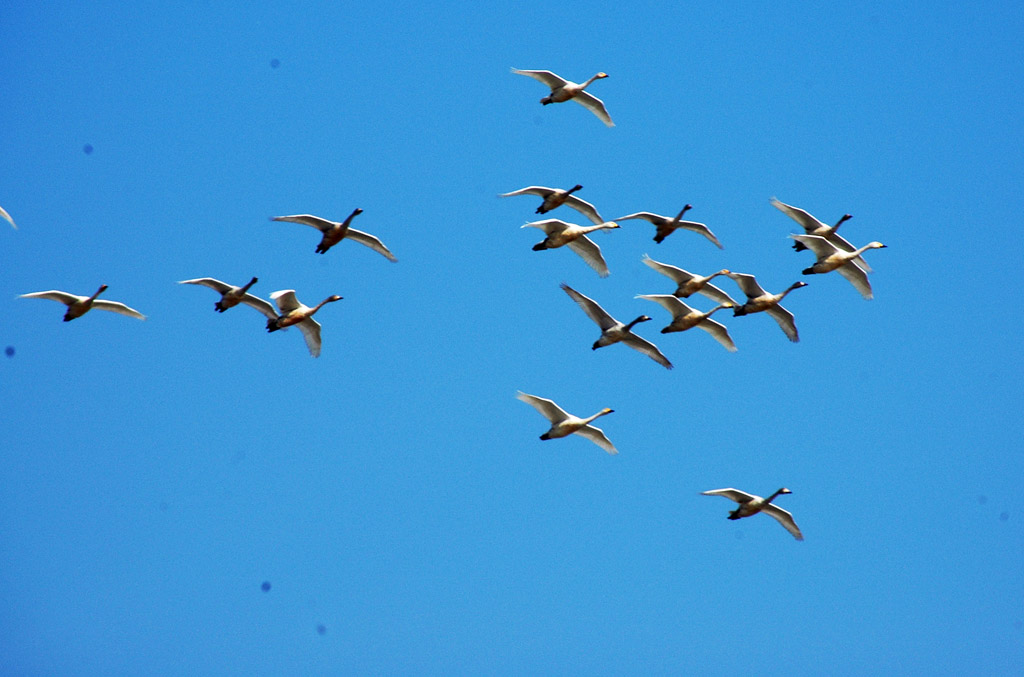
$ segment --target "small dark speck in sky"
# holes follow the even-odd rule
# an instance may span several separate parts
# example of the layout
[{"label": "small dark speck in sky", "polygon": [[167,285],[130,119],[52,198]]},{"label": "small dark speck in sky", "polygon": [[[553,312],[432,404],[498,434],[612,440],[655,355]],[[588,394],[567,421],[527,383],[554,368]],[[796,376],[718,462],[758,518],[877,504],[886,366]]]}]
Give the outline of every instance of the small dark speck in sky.
[{"label": "small dark speck in sky", "polygon": [[264,592],[269,592],[271,588],[271,583],[268,581],[264,581],[261,585],[261,590]]},{"label": "small dark speck in sky", "polygon": [[1000,514],[999,519],[1004,522],[1008,520],[1009,518],[1009,513],[1005,511]]},{"label": "small dark speck in sky", "polygon": [[90,144],[85,144],[83,147],[83,152],[87,155],[93,154],[92,153],[94,149],[92,145]]},{"label": "small dark speck in sky", "polygon": [[324,635],[326,632],[326,626],[322,624],[318,624],[316,628],[317,633],[320,635]]},{"label": "small dark speck in sky", "polygon": [[270,64],[271,68],[276,69],[280,66],[280,60],[275,58],[270,61]]},{"label": "small dark speck in sky", "polygon": [[7,346],[4,351],[6,356],[9,357],[13,357],[15,353],[15,348],[12,346]]}]

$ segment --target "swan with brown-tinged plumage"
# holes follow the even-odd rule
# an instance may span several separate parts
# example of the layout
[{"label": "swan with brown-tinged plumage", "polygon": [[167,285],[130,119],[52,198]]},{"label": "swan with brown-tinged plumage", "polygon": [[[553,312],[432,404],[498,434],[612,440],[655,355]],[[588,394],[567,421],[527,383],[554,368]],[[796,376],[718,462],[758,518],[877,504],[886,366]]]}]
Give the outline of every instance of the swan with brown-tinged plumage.
[{"label": "swan with brown-tinged plumage", "polygon": [[720,304],[727,303],[738,305],[727,293],[710,283],[713,278],[731,273],[728,269],[723,269],[707,276],[699,276],[674,266],[656,261],[645,254],[642,262],[657,272],[670,278],[678,285],[672,296],[687,298],[695,293],[699,293],[711,299]]},{"label": "swan with brown-tinged plumage", "polygon": [[609,77],[605,72],[599,72],[584,82],[579,84],[568,81],[552,72],[545,70],[522,70],[511,68],[513,73],[531,77],[543,83],[551,89],[551,93],[540,100],[543,105],[554,103],[559,103],[572,100],[582,105],[592,112],[609,127],[615,126],[602,101],[584,90],[596,80]]},{"label": "swan with brown-tinged plumage", "polygon": [[572,208],[584,215],[595,224],[601,224],[605,222],[592,204],[579,198],[571,193],[582,189],[582,185],[578,184],[567,190],[550,188],[542,186],[532,186],[499,195],[499,197],[506,197],[530,194],[539,196],[543,198],[542,204],[536,209],[536,213],[543,214],[555,209],[563,204]]},{"label": "swan with brown-tinged plumage", "polygon": [[798,342],[799,338],[794,316],[787,310],[780,305],[783,298],[793,290],[808,285],[801,281],[796,282],[779,294],[769,294],[756,281],[754,275],[728,272],[727,276],[734,280],[748,298],[747,302],[734,308],[734,316],[741,316],[761,312],[765,312],[773,318],[792,342]]},{"label": "swan with brown-tinged plumage", "polygon": [[817,261],[811,266],[801,272],[806,275],[819,274],[837,271],[847,279],[858,291],[864,298],[869,300],[873,298],[873,293],[864,268],[857,264],[863,253],[870,249],[884,248],[887,246],[880,242],[874,241],[852,251],[846,251],[839,249],[826,238],[814,235],[797,235],[789,236],[812,251],[817,256]]},{"label": "swan with brown-tinged plumage", "polygon": [[701,234],[719,248],[723,248],[722,244],[706,224],[682,220],[682,216],[693,206],[688,204],[674,217],[668,217],[648,212],[637,212],[614,220],[617,221],[635,219],[642,219],[654,224],[656,228],[655,243],[660,243],[677,229],[682,229]]},{"label": "swan with brown-tinged plumage", "polygon": [[315,251],[321,254],[325,253],[332,247],[344,239],[349,239],[368,247],[384,256],[393,263],[398,261],[392,253],[378,238],[367,233],[350,228],[350,224],[353,218],[362,213],[362,209],[357,208],[342,222],[334,222],[314,215],[306,214],[272,217],[272,221],[291,222],[309,226],[317,229],[322,232],[323,236]]},{"label": "swan with brown-tinged plumage", "polygon": [[[771,204],[802,226],[808,235],[814,235],[823,237],[830,241],[836,248],[845,251],[854,251],[854,246],[838,234],[837,230],[844,222],[852,218],[852,214],[844,214],[835,225],[830,226],[822,222],[803,209],[783,203],[775,198],[771,198]],[[859,258],[855,263],[866,272],[871,272],[871,269],[863,259]],[[802,242],[796,241],[792,247],[797,251],[801,251],[807,248]]]},{"label": "swan with brown-tinged plumage", "polygon": [[190,284],[208,287],[221,294],[221,299],[215,303],[215,311],[223,313],[228,309],[241,303],[250,306],[263,314],[270,319],[277,319],[278,315],[271,304],[247,292],[259,279],[254,276],[246,285],[240,287],[231,285],[213,278],[199,278],[182,281],[178,284]]},{"label": "swan with brown-tinged plumage", "polygon": [[662,329],[661,333],[683,332],[697,326],[708,333],[717,341],[730,352],[736,352],[737,349],[725,326],[710,318],[716,311],[726,308],[732,308],[736,304],[729,302],[720,304],[706,312],[699,311],[689,306],[673,295],[639,295],[635,297],[659,303],[674,316],[671,323]]},{"label": "swan with brown-tinged plumage", "polygon": [[276,302],[282,314],[272,319],[268,319],[267,326],[267,331],[272,332],[292,326],[297,326],[303,334],[305,340],[310,353],[314,357],[319,357],[321,350],[321,340],[320,336],[321,326],[313,317],[324,305],[343,299],[338,295],[333,295],[328,297],[315,307],[308,307],[298,301],[293,290],[281,290],[271,294],[270,298]]},{"label": "swan with brown-tinged plumage", "polygon": [[146,316],[122,303],[98,299],[99,294],[107,289],[108,285],[104,284],[91,296],[80,296],[57,290],[51,290],[20,295],[21,298],[38,298],[56,301],[65,304],[68,308],[64,316],[63,321],[67,322],[80,317],[92,309],[96,309],[113,312],[145,321]]}]

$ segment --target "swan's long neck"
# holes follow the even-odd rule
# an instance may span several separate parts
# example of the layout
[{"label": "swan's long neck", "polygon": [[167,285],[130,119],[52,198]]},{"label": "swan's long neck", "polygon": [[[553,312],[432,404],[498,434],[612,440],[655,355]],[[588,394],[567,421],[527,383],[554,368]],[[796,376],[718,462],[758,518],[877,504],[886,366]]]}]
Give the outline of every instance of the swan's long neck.
[{"label": "swan's long neck", "polygon": [[613,413],[613,409],[606,408],[593,415],[585,419],[584,420],[584,424],[588,424],[600,417],[607,414]]},{"label": "swan's long neck", "polygon": [[685,213],[692,208],[692,205],[686,204],[683,208],[674,219],[674,221],[680,221]]},{"label": "swan's long neck", "polygon": [[573,187],[567,190],[566,191],[566,196],[571,195],[572,193],[577,191],[583,188],[583,186],[578,184]]},{"label": "swan's long neck", "polygon": [[582,90],[589,86],[594,81],[599,78],[599,74],[596,74],[590,78],[580,85],[580,90]]},{"label": "swan's long neck", "polygon": [[707,318],[711,317],[716,311],[726,308],[730,308],[734,307],[734,304],[729,303],[725,304],[720,304],[715,307],[706,313],[704,317]]},{"label": "swan's long neck", "polygon": [[838,221],[831,229],[833,233],[846,221],[852,218],[852,215],[848,214],[844,214]]},{"label": "swan's long neck", "polygon": [[852,252],[850,258],[855,258],[870,249],[880,248],[884,246],[877,242],[871,242],[864,246],[855,250],[856,251]]},{"label": "swan's long neck", "polygon": [[582,231],[584,234],[604,229],[610,229],[619,228],[618,224],[609,221],[604,223],[591,226],[582,227]]},{"label": "swan's long neck", "polygon": [[705,280],[705,282],[709,281],[718,276],[727,275],[731,272],[727,269],[723,269],[712,274],[708,276]]},{"label": "swan's long neck", "polygon": [[799,281],[794,283],[789,287],[778,295],[778,299],[777,300],[781,301],[786,295],[795,289],[803,286],[807,283],[803,283]]},{"label": "swan's long neck", "polygon": [[764,505],[771,503],[776,497],[784,493],[784,489],[780,489],[775,492],[765,499],[764,500]]},{"label": "swan's long neck", "polygon": [[258,281],[258,277],[253,277],[249,282],[240,289],[240,293],[243,294],[247,293],[250,288]]},{"label": "swan's long neck", "polygon": [[92,303],[100,294],[108,288],[108,285],[104,284],[99,287],[99,289],[88,299],[88,303]]},{"label": "swan's long neck", "polygon": [[334,297],[328,297],[316,306],[312,308],[308,314],[308,316],[311,316],[321,309],[325,304],[338,300],[340,300]]},{"label": "swan's long neck", "polygon": [[647,319],[647,315],[641,315],[635,319],[630,322],[624,327],[625,331],[630,331],[637,324]]}]

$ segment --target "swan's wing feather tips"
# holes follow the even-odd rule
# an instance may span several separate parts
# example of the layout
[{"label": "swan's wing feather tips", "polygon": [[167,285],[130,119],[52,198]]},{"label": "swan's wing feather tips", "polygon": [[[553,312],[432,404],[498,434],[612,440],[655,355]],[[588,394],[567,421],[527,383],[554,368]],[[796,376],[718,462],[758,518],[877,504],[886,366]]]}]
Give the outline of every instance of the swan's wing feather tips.
[{"label": "swan's wing feather tips", "polygon": [[866,272],[852,261],[844,264],[837,269],[840,274],[850,282],[865,299],[870,300],[874,297]]},{"label": "swan's wing feather tips", "polygon": [[323,218],[308,214],[301,214],[299,215],[292,215],[275,217],[271,217],[272,221],[288,222],[306,225],[317,229],[321,231],[329,230],[338,224]]},{"label": "swan's wing feather tips", "polygon": [[563,282],[560,286],[579,306],[603,331],[617,324],[617,321],[598,304],[588,297],[580,293]]},{"label": "swan's wing feather tips", "polygon": [[256,296],[247,293],[241,298],[241,303],[255,309],[264,315],[269,319],[276,320],[278,316],[273,307],[270,303]]},{"label": "swan's wing feather tips", "polygon": [[382,242],[379,238],[364,232],[349,228],[345,236],[346,239],[350,239],[370,248],[384,256],[391,262],[397,262],[397,258],[392,253]]},{"label": "swan's wing feather tips", "polygon": [[761,511],[769,515],[775,519],[795,537],[799,541],[805,540],[801,531],[798,527],[791,513],[771,503],[763,507]]},{"label": "swan's wing feather tips", "polygon": [[190,284],[204,286],[213,289],[219,293],[223,294],[234,288],[232,286],[213,278],[198,278],[195,279],[180,281],[179,284]]},{"label": "swan's wing feather tips", "polygon": [[56,301],[66,305],[70,305],[76,302],[86,300],[88,297],[74,295],[69,293],[58,290],[47,290],[49,291],[34,292],[20,295],[20,298],[38,298]]},{"label": "swan's wing feather tips", "polygon": [[588,109],[598,117],[610,128],[615,126],[602,101],[585,91],[580,91],[572,100],[576,101]]},{"label": "swan's wing feather tips", "polygon": [[557,423],[567,419],[571,416],[551,400],[532,395],[519,391],[516,397],[534,408],[552,423]]},{"label": "swan's wing feather tips", "polygon": [[10,223],[10,224],[14,229],[18,229],[18,228],[13,219],[7,211],[0,207],[0,217],[1,217]]},{"label": "swan's wing feather tips", "polygon": [[522,70],[511,68],[511,73],[527,76],[535,79],[550,87],[552,90],[568,84],[568,81],[550,71],[544,70]]},{"label": "swan's wing feather tips", "polygon": [[100,299],[95,299],[92,304],[92,308],[116,313],[142,320],[146,320],[146,316],[122,303]]},{"label": "swan's wing feather tips", "polygon": [[604,219],[599,215],[594,205],[573,195],[569,195],[566,199],[564,204],[574,209],[584,215],[596,225],[605,223]]},{"label": "swan's wing feather tips", "polygon": [[321,326],[314,318],[307,318],[296,325],[302,333],[311,356],[315,358],[320,356],[321,348],[321,341],[320,334]]},{"label": "swan's wing feather tips", "polygon": [[602,430],[589,424],[574,432],[583,437],[596,444],[603,449],[610,455],[617,455],[618,451]]},{"label": "swan's wing feather tips", "polygon": [[773,318],[789,339],[793,342],[799,342],[799,337],[797,328],[795,324],[795,319],[791,312],[779,305],[775,304],[764,311]]},{"label": "swan's wing feather tips", "polygon": [[721,496],[738,503],[745,503],[755,499],[756,497],[750,494],[734,488],[722,488],[724,489],[719,489],[702,492],[702,495],[715,496]]},{"label": "swan's wing feather tips", "polygon": [[567,245],[603,278],[609,276],[609,270],[601,252],[600,247],[585,235],[580,236]]},{"label": "swan's wing feather tips", "polygon": [[653,344],[639,336],[631,334],[621,341],[634,349],[648,356],[655,361],[668,369],[673,369],[673,365],[663,353]]}]

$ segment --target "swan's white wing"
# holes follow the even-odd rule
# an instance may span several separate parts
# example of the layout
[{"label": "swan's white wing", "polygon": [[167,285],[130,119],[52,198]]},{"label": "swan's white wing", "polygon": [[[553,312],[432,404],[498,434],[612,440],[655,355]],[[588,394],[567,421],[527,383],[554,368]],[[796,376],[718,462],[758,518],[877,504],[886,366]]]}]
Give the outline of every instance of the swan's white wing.
[{"label": "swan's white wing", "polygon": [[320,334],[321,326],[314,318],[307,318],[296,325],[299,328],[303,335],[311,356],[315,358],[320,356],[321,349],[321,341]]},{"label": "swan's white wing", "polygon": [[804,210],[781,202],[775,198],[771,198],[771,204],[802,226],[806,231],[811,232],[819,228],[828,228],[829,226],[820,221]]},{"label": "swan's white wing", "polygon": [[648,356],[652,359],[668,369],[672,369],[674,365],[660,351],[655,345],[631,332],[621,341],[630,347]]},{"label": "swan's white wing", "polygon": [[792,342],[798,342],[799,338],[794,316],[787,310],[778,304],[774,304],[764,311],[773,318]]},{"label": "swan's white wing", "polygon": [[579,103],[588,109],[598,117],[609,127],[614,127],[614,124],[601,100],[585,91],[580,91],[572,100]]},{"label": "swan's white wing", "polygon": [[661,225],[670,220],[666,217],[648,212],[638,212],[613,220],[616,221],[634,219],[641,219],[646,220],[655,225]]},{"label": "swan's white wing", "polygon": [[[645,254],[642,262],[657,272],[670,278],[678,284],[682,284],[692,279],[694,275],[678,267],[662,263],[654,260]],[[622,217],[625,218],[634,218],[632,217]]]},{"label": "swan's white wing", "polygon": [[844,264],[836,270],[851,283],[861,294],[864,298],[869,300],[873,298],[873,293],[866,273],[852,261]]},{"label": "swan's white wing", "polygon": [[246,293],[241,299],[241,303],[245,304],[257,310],[263,314],[269,319],[277,319],[278,316],[271,304],[266,301],[251,294]]},{"label": "swan's white wing", "polygon": [[519,390],[516,398],[534,407],[540,413],[548,419],[553,424],[557,424],[571,417],[569,414],[563,410],[551,400],[527,394]]},{"label": "swan's white wing", "polygon": [[737,503],[741,504],[749,502],[759,497],[757,497],[748,493],[732,488],[722,488],[724,489],[719,489],[702,492],[702,495],[717,496],[723,496]]},{"label": "swan's white wing", "polygon": [[580,256],[591,267],[602,277],[606,277],[610,274],[607,265],[603,257],[599,246],[591,240],[585,235],[581,235],[576,239],[568,243],[568,247]]},{"label": "swan's white wing", "polygon": [[588,424],[579,429],[574,432],[598,445],[608,453],[612,455],[618,454],[618,451],[610,441],[601,429]]},{"label": "swan's white wing", "polygon": [[349,228],[345,235],[345,239],[350,239],[366,246],[381,254],[392,262],[397,262],[397,258],[392,253],[377,237],[355,229]]},{"label": "swan's white wing", "polygon": [[802,534],[796,523],[791,513],[770,503],[763,508],[761,512],[769,515],[774,518],[794,536],[799,541],[805,540]]},{"label": "swan's white wing", "polygon": [[737,349],[725,326],[716,320],[709,318],[704,318],[697,326],[706,331],[730,352],[736,352]]},{"label": "swan's white wing", "polygon": [[12,218],[7,211],[0,207],[0,216],[6,220],[11,224],[14,229],[18,229],[16,225]]},{"label": "swan's white wing", "polygon": [[146,316],[122,303],[105,300],[101,299],[93,300],[92,309],[98,309],[117,313],[145,321]]},{"label": "swan's white wing", "polygon": [[195,279],[180,281],[179,284],[191,284],[204,286],[212,289],[223,295],[234,288],[233,286],[213,278],[199,278]]},{"label": "swan's white wing", "polygon": [[566,199],[564,204],[574,209],[584,215],[595,224],[599,225],[605,222],[592,204],[571,194]]},{"label": "swan's white wing", "polygon": [[695,310],[676,297],[669,295],[657,294],[659,295],[638,295],[634,298],[639,298],[655,302],[659,304],[672,314],[673,319],[687,315]]},{"label": "swan's white wing", "polygon": [[321,231],[329,230],[339,224],[313,215],[306,214],[294,215],[274,217],[270,220],[296,223],[313,227]]},{"label": "swan's white wing", "polygon": [[700,234],[708,239],[720,249],[724,249],[724,247],[710,229],[703,223],[687,221],[680,221],[676,227],[679,228],[692,231]]},{"label": "swan's white wing", "polygon": [[511,72],[533,78],[545,84],[553,90],[568,84],[568,81],[550,71],[544,70],[522,70],[511,68]]},{"label": "swan's white wing", "polygon": [[824,237],[813,235],[806,235],[794,234],[789,236],[802,244],[812,251],[819,260],[830,256],[838,251],[836,247]]},{"label": "swan's white wing", "polygon": [[539,221],[531,222],[524,224],[521,228],[531,227],[541,229],[548,235],[556,234],[561,232],[571,225],[564,221],[557,219],[547,219]]},{"label": "swan's white wing", "polygon": [[708,282],[698,293],[699,293],[715,301],[720,304],[725,303],[730,303],[735,306],[740,304],[736,303],[730,296],[718,287]]},{"label": "swan's white wing", "polygon": [[275,301],[282,314],[284,314],[303,306],[296,298],[294,290],[281,290],[271,293],[270,298]]},{"label": "swan's white wing", "polygon": [[601,306],[591,299],[573,289],[563,282],[560,286],[584,311],[603,331],[619,323],[604,310]]},{"label": "swan's white wing", "polygon": [[756,298],[766,294],[765,290],[758,284],[754,276],[750,274],[734,273],[728,273],[727,276],[734,280],[745,295],[750,299]]},{"label": "swan's white wing", "polygon": [[57,301],[69,306],[74,303],[87,300],[89,297],[75,295],[65,292],[57,290],[49,290],[47,291],[37,292],[20,295],[21,298],[39,298]]},{"label": "swan's white wing", "polygon": [[522,195],[526,194],[537,195],[545,198],[557,191],[551,188],[540,186],[530,186],[525,188],[514,191],[508,193],[500,194],[499,197],[505,197]]}]

